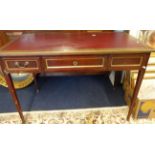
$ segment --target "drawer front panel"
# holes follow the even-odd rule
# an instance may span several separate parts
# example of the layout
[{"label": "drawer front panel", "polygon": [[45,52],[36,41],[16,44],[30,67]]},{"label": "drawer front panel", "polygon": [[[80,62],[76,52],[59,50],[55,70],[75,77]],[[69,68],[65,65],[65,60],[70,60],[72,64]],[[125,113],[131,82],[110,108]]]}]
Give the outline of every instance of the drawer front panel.
[{"label": "drawer front panel", "polygon": [[40,67],[39,58],[27,58],[21,59],[23,58],[20,58],[16,59],[4,59],[4,62],[6,70],[11,71],[36,71],[40,69]]},{"label": "drawer front panel", "polygon": [[129,55],[122,55],[124,56],[120,55],[122,56],[116,55],[112,55],[110,59],[110,67],[114,69],[117,68],[121,68],[119,69],[126,68],[132,69],[130,68],[136,69],[140,68],[143,64],[142,65],[144,57],[143,55],[137,55],[133,56]]},{"label": "drawer front panel", "polygon": [[88,68],[92,69],[95,68],[104,69],[105,65],[104,67],[105,58],[103,57],[99,57],[87,56],[77,57],[79,56],[75,57],[71,56],[72,57],[48,57],[44,58],[46,66],[46,70],[51,70],[58,69],[56,70],[61,69],[59,70],[66,69],[83,69],[81,68],[86,69],[90,69]]}]

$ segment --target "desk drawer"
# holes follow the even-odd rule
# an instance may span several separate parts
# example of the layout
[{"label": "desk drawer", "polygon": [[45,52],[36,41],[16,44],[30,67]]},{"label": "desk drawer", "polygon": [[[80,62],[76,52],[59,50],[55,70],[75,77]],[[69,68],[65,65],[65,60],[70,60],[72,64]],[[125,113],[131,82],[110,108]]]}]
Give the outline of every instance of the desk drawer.
[{"label": "desk drawer", "polygon": [[44,59],[46,66],[46,70],[66,70],[70,69],[75,70],[81,69],[79,70],[86,69],[101,69],[103,70],[105,66],[104,61],[105,63],[105,58],[101,56],[102,57],[86,56],[69,56],[71,57],[67,56],[69,57],[48,57],[44,58]]},{"label": "desk drawer", "polygon": [[123,68],[126,69],[132,69],[130,68],[136,69],[140,68],[142,65],[144,56],[139,54],[135,55],[136,56],[132,55],[128,55],[128,54],[126,55],[112,55],[110,59],[110,67],[114,69],[120,69],[118,68],[123,69]]},{"label": "desk drawer", "polygon": [[11,71],[39,71],[40,69],[40,67],[39,58],[5,58],[7,59],[3,59],[5,66],[6,70]]}]

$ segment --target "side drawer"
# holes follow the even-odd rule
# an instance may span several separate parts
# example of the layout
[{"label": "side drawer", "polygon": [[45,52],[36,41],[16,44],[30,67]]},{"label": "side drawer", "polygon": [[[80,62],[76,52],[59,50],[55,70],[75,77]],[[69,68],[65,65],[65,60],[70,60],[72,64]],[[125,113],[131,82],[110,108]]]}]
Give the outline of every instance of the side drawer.
[{"label": "side drawer", "polygon": [[39,71],[40,69],[40,62],[38,56],[36,59],[36,57],[34,58],[4,58],[3,60],[5,67],[5,69],[11,72],[16,71],[14,72],[18,71],[16,72],[21,71]]},{"label": "side drawer", "polygon": [[117,70],[122,69],[139,69],[143,64],[144,55],[142,54],[137,54],[133,55],[129,54],[125,54],[123,55],[111,55],[110,58],[110,65],[109,63],[110,68],[115,70],[116,68],[116,70],[119,69]]},{"label": "side drawer", "polygon": [[44,58],[45,64],[45,68],[47,71],[52,70],[54,71],[55,70],[59,71],[74,70],[72,71],[77,70],[90,70],[88,69],[92,70],[95,69],[104,70],[105,66],[105,57],[101,56],[97,57],[93,56],[67,56],[63,57],[59,56],[61,57],[55,56],[57,57],[46,57]]}]

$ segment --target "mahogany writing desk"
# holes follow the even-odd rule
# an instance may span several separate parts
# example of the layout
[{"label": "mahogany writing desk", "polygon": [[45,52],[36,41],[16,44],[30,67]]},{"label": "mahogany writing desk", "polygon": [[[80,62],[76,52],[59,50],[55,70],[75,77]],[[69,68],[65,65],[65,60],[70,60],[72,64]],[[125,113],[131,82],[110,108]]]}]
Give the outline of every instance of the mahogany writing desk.
[{"label": "mahogany writing desk", "polygon": [[64,32],[60,33],[55,32],[51,33],[37,33],[25,34],[10,43],[1,49],[0,54],[0,60],[1,72],[3,73],[7,83],[10,93],[18,111],[22,121],[24,123],[25,121],[20,103],[15,90],[10,73],[17,72],[30,72],[35,74],[40,73],[46,73],[50,72],[55,73],[63,73],[68,74],[75,73],[79,73],[83,74],[88,73],[92,74],[97,73],[102,73],[106,71],[110,71],[135,70],[139,70],[137,81],[134,92],[131,105],[130,105],[128,114],[127,119],[129,120],[135,105],[135,101],[140,87],[147,64],[151,50],[147,47],[140,43],[135,39],[131,37],[126,33],[114,32],[104,32],[96,33],[82,32],[66,33]]}]

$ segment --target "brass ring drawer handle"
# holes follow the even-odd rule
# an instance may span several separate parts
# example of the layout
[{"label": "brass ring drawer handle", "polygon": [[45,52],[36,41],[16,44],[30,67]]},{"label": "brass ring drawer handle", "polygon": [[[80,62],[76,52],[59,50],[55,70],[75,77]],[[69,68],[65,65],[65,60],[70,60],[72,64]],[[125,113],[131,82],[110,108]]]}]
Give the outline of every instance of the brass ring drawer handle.
[{"label": "brass ring drawer handle", "polygon": [[17,61],[14,63],[16,67],[20,68],[24,68],[28,66],[29,64],[29,62],[27,61],[23,63],[21,63]]},{"label": "brass ring drawer handle", "polygon": [[73,61],[73,65],[76,66],[78,65],[78,61]]}]

